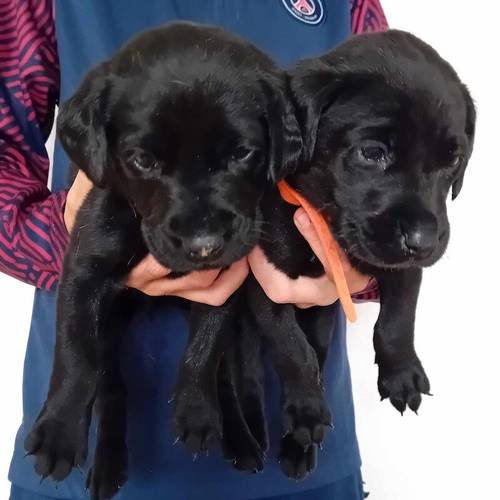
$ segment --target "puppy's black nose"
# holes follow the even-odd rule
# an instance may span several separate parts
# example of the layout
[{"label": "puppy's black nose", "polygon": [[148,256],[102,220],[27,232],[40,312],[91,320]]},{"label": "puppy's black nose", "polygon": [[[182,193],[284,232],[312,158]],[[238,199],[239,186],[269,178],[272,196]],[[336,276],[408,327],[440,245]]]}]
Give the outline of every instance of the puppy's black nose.
[{"label": "puppy's black nose", "polygon": [[437,224],[434,218],[429,220],[410,225],[401,224],[401,245],[404,252],[416,258],[426,258],[433,252],[437,244],[438,240]]},{"label": "puppy's black nose", "polygon": [[222,251],[224,244],[224,240],[221,235],[211,234],[197,235],[195,237],[184,242],[184,246],[190,258],[194,260],[210,260],[219,256]]}]

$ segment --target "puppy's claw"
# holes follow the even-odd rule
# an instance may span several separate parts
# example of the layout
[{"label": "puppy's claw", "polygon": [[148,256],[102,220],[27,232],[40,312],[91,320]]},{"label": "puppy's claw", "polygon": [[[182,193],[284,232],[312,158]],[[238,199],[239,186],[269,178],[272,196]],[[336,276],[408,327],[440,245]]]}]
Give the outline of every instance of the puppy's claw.
[{"label": "puppy's claw", "polygon": [[390,398],[390,401],[394,408],[402,414],[400,415],[403,415],[406,409],[406,402],[402,400],[394,398]]},{"label": "puppy's claw", "polygon": [[181,439],[178,435],[174,441],[173,440],[172,446],[174,446],[178,444],[180,441]]},{"label": "puppy's claw", "polygon": [[418,410],[422,402],[422,398],[420,393],[417,393],[410,397],[409,397],[407,402],[408,406],[412,411],[416,413]]},{"label": "puppy's claw", "polygon": [[193,462],[196,462],[198,458],[198,453],[194,453],[193,456]]}]

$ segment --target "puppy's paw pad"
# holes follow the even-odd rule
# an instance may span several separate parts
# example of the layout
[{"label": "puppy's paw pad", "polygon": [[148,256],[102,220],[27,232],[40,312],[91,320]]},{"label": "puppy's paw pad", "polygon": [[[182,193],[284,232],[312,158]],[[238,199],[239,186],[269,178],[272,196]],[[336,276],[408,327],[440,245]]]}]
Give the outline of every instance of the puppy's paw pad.
[{"label": "puppy's paw pad", "polygon": [[174,429],[177,436],[185,445],[190,452],[195,454],[208,450],[212,444],[222,438],[222,424],[219,411],[216,405],[198,393],[194,398],[191,393],[189,397],[182,397],[176,398],[176,407],[174,419]]},{"label": "puppy's paw pad", "polygon": [[63,481],[75,466],[79,466],[84,464],[87,452],[87,439],[86,430],[81,425],[73,426],[55,419],[41,417],[36,423],[26,439],[24,444],[27,454],[35,456],[35,472],[43,478],[50,477],[56,481]]},{"label": "puppy's paw pad", "polygon": [[304,394],[299,394],[291,395],[286,398],[283,410],[283,426],[285,435],[291,435],[297,444],[306,449],[313,444],[320,445],[325,437],[329,427],[331,427],[331,415],[326,401],[322,393],[319,389],[315,394],[311,391]]},{"label": "puppy's paw pad", "polygon": [[306,449],[303,448],[301,444],[297,443],[293,437],[289,435],[282,438],[279,458],[280,466],[284,474],[289,478],[295,480],[303,480],[317,467],[318,453],[318,446],[314,443]]},{"label": "puppy's paw pad", "polygon": [[401,414],[405,412],[407,405],[412,411],[417,412],[422,400],[422,394],[429,394],[430,390],[430,383],[418,358],[414,358],[404,363],[400,363],[397,367],[386,367],[386,363],[379,365],[379,374],[378,385],[380,396],[384,399],[389,398],[392,404]]}]

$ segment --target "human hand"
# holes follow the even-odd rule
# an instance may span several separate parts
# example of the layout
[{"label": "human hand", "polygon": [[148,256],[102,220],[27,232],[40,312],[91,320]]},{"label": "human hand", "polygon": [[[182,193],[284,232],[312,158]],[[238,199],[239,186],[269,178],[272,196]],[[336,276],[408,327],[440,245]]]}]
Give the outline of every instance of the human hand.
[{"label": "human hand", "polygon": [[150,253],[130,271],[126,285],[135,288],[148,295],[155,296],[178,296],[194,302],[198,302],[214,306],[219,306],[225,303],[230,296],[242,285],[249,272],[249,266],[246,258],[241,259],[225,270],[218,269],[214,270],[192,272],[182,277],[173,279],[168,277],[171,271],[160,264]]},{"label": "human hand", "polygon": [[92,182],[90,180],[82,170],[79,170],[72,185],[69,190],[67,195],[64,213],[64,221],[69,234],[72,231],[77,213],[81,206],[86,196],[93,186]]},{"label": "human hand", "polygon": [[[316,278],[302,276],[296,279],[291,279],[284,273],[277,269],[268,261],[261,248],[257,247],[251,253],[248,258],[251,270],[268,297],[274,302],[283,304],[288,303],[294,304],[300,308],[306,308],[314,306],[325,306],[334,303],[339,297],[335,284],[326,275]],[[294,214],[294,223],[322,264],[326,267],[327,261],[317,233],[305,211],[300,207]],[[370,278],[361,274],[352,267],[343,251],[340,256],[349,290],[353,294],[364,290],[367,286]]]}]

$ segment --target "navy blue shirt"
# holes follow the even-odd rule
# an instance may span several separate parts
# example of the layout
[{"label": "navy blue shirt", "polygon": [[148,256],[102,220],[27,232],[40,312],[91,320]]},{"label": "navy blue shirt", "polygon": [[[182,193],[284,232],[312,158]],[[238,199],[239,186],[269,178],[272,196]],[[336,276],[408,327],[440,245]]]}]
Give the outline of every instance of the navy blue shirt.
[{"label": "navy blue shirt", "polygon": [[[267,406],[272,442],[264,472],[259,475],[245,475],[231,468],[219,452],[193,463],[192,458],[181,446],[173,446],[174,437],[171,430],[172,407],[168,404],[179,361],[187,340],[187,325],[184,311],[173,302],[171,306],[149,310],[136,316],[123,355],[123,369],[128,389],[128,440],[130,455],[130,479],[116,498],[126,500],[145,498],[149,500],[257,499],[318,488],[354,473],[361,466],[356,438],[350,377],[346,350],[345,319],[339,307],[332,328],[334,332],[329,358],[325,369],[327,395],[333,414],[335,430],[330,432],[320,456],[318,469],[305,481],[298,483],[290,481],[282,474],[276,460],[280,432],[279,387],[274,372],[267,370]],[[83,76],[92,66],[111,56],[116,49],[139,31],[173,20],[182,19],[219,25],[243,36],[271,55],[280,64],[285,66],[301,58],[322,54],[351,34],[350,0],[307,0],[316,7],[315,15],[309,17],[293,10],[295,2],[283,0],[137,0],[117,1],[93,0],[60,0],[55,2],[57,38],[61,73],[60,94],[62,102],[74,92]],[[37,289],[26,357],[23,392],[24,418],[18,434],[9,478],[15,485],[56,498],[87,498],[84,488],[85,476],[76,470],[58,488],[48,480],[40,484],[31,459],[24,459],[23,442],[47,395],[55,341],[55,293]],[[56,144],[52,184],[53,190],[58,191],[67,187],[68,160],[59,144]],[[95,442],[95,429],[93,425],[90,439]]]}]

